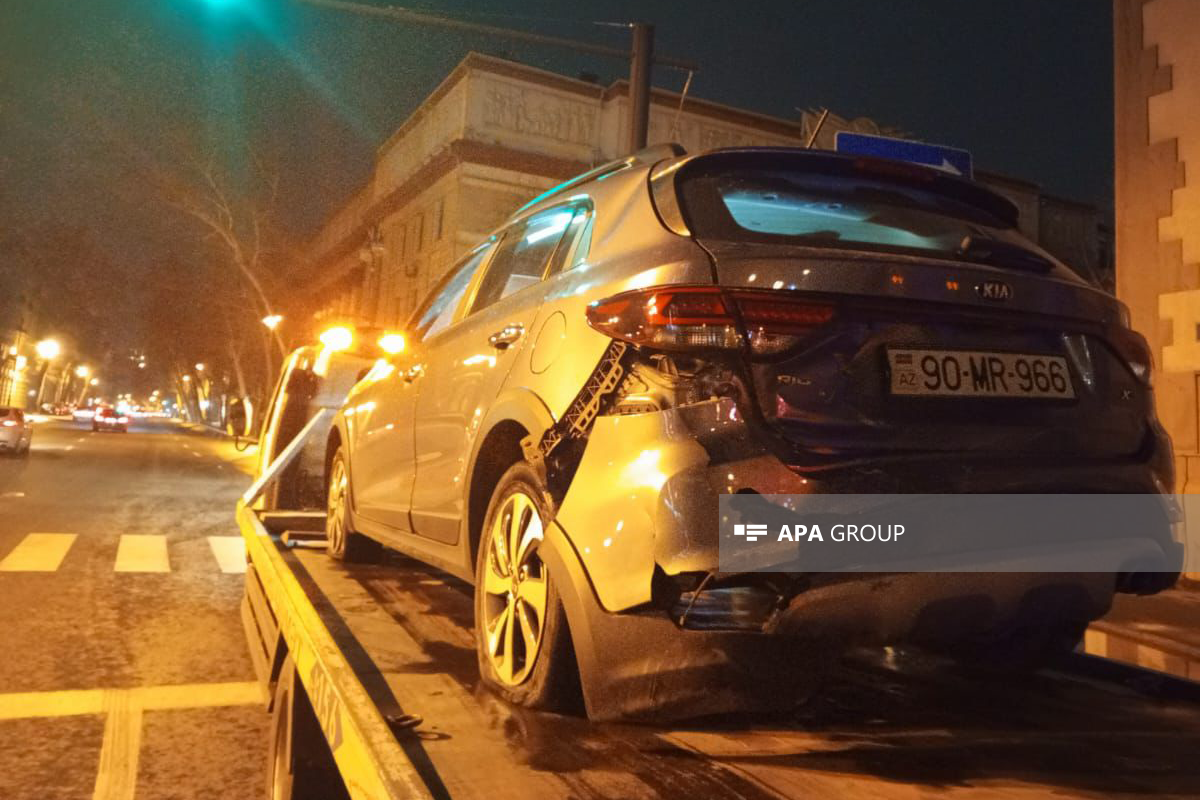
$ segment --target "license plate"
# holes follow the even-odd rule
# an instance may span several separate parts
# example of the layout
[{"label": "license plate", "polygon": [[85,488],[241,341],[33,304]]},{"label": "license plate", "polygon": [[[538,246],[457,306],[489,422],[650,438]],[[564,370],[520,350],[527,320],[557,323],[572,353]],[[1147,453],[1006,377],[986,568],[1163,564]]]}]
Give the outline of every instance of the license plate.
[{"label": "license plate", "polygon": [[1073,399],[1075,394],[1066,360],[1061,356],[974,351],[906,349],[888,349],[887,354],[890,371],[890,390],[892,395],[925,396],[985,397],[1048,399]]}]

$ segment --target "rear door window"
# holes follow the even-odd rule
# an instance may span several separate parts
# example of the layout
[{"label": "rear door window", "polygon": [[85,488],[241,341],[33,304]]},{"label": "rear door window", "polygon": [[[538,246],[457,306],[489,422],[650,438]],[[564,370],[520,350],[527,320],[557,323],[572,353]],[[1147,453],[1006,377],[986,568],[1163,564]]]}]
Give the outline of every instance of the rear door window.
[{"label": "rear door window", "polygon": [[549,260],[556,251],[576,213],[575,207],[551,209],[538,213],[515,225],[506,232],[497,252],[481,282],[472,305],[471,314],[480,311],[504,298],[541,281],[547,270]]}]

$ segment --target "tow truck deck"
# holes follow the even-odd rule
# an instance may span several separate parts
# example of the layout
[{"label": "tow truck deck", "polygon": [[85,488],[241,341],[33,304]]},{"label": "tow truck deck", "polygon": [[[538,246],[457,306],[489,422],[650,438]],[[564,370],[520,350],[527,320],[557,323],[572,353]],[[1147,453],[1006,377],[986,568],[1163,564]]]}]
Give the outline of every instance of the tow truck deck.
[{"label": "tow truck deck", "polygon": [[[321,515],[255,511],[243,506],[237,515],[250,559],[243,616],[260,675],[276,705],[304,696],[330,760],[350,796],[355,798],[484,797],[756,798],[918,794],[932,790],[994,796],[1001,788],[1034,797],[1050,785],[1062,796],[1115,792],[1200,794],[1200,770],[1188,767],[1200,742],[1200,708],[1142,672],[1085,674],[1078,663],[1013,680],[962,674],[938,659],[889,651],[854,660],[841,669],[818,699],[798,711],[781,709],[781,716],[711,719],[671,728],[604,723],[513,708],[479,687],[471,624],[471,588],[438,571],[392,553],[379,565],[342,564],[319,550]],[[292,715],[288,727],[302,733],[303,719]],[[311,746],[290,742],[288,752],[311,751]],[[302,791],[297,783],[294,796],[332,796]],[[282,693],[289,673],[299,682]]]}]

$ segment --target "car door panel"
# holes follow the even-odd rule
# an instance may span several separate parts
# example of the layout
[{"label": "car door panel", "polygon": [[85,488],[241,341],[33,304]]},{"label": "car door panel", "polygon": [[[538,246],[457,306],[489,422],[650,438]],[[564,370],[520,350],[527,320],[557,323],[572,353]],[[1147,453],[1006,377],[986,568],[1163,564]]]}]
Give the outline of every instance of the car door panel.
[{"label": "car door panel", "polygon": [[538,213],[510,227],[497,248],[497,252],[474,288],[468,316],[432,343],[417,398],[414,444],[416,451],[416,480],[413,487],[412,510],[414,530],[421,536],[448,543],[458,541],[464,510],[470,457],[485,414],[504,386],[505,378],[526,347],[529,330],[536,317],[546,290],[543,278],[578,209],[572,205]]},{"label": "car door panel", "polygon": [[429,358],[430,340],[436,341],[441,331],[453,323],[475,275],[491,253],[493,242],[489,240],[450,270],[417,311],[407,332],[405,351],[376,366],[366,377],[344,412],[348,423],[354,430],[354,460],[351,466],[356,511],[363,517],[399,531],[413,531],[409,512],[415,473],[414,422],[419,385]]},{"label": "car door panel", "polygon": [[354,500],[356,512],[366,518],[399,530],[412,530],[408,513],[409,490],[414,476],[414,457],[412,424],[416,390],[407,376],[418,360],[414,354],[375,367],[363,382],[367,385],[354,395],[344,412],[353,431],[353,454]]}]

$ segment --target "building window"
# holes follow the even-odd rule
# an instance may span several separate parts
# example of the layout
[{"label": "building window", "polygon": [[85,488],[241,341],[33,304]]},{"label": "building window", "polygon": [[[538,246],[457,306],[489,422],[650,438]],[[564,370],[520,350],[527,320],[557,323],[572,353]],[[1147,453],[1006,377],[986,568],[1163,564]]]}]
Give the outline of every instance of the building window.
[{"label": "building window", "polygon": [[424,213],[418,213],[415,218],[413,235],[414,241],[414,253],[420,253],[423,249],[423,245]]},{"label": "building window", "polygon": [[404,272],[405,276],[412,278],[418,276],[420,269],[420,261],[414,258],[406,262]]},{"label": "building window", "polygon": [[432,224],[433,238],[434,241],[440,241],[443,236],[444,212],[444,198],[437,201],[434,207]]}]

